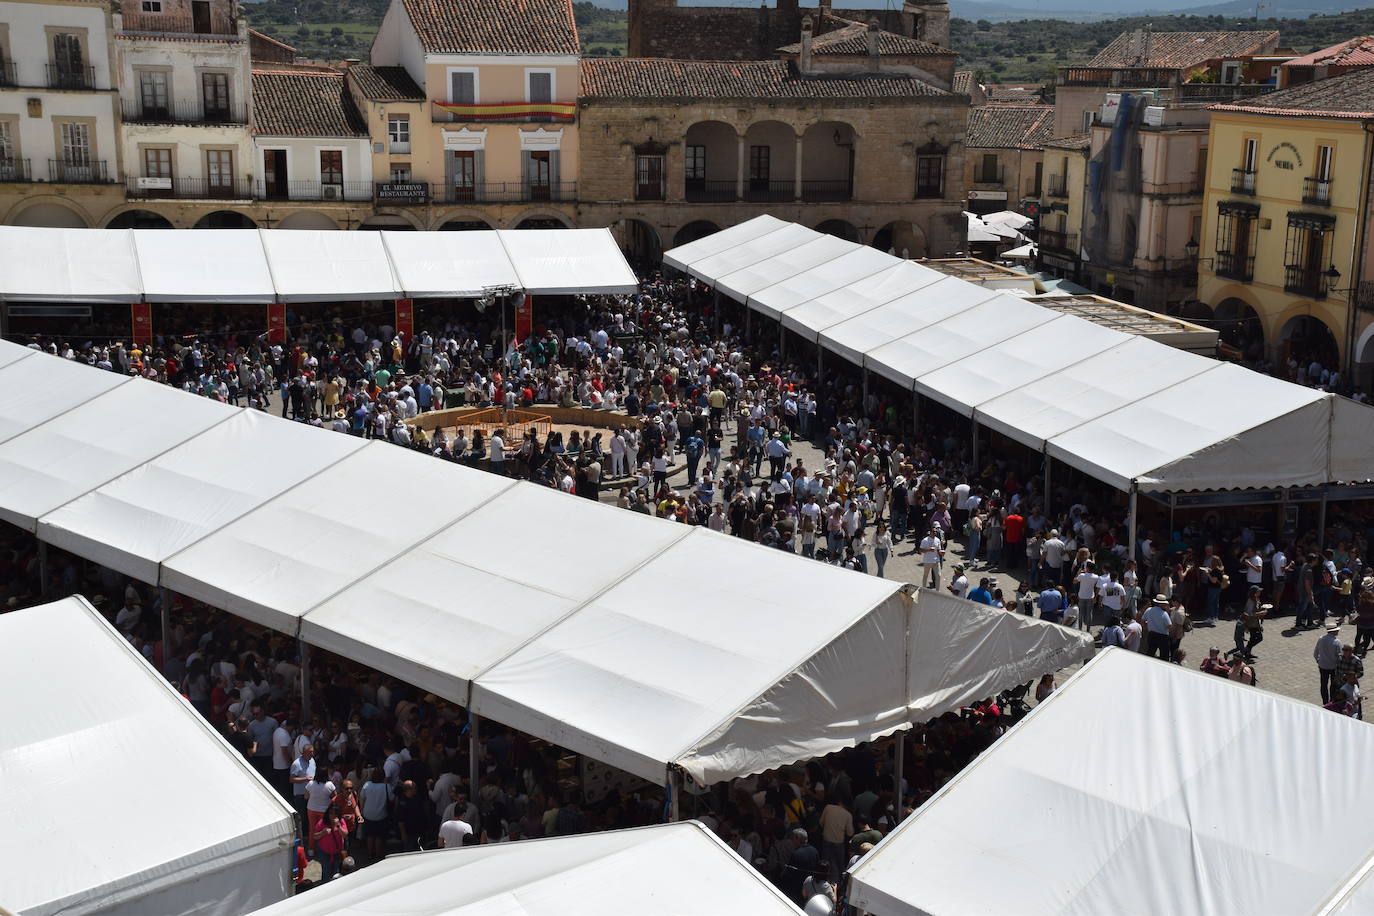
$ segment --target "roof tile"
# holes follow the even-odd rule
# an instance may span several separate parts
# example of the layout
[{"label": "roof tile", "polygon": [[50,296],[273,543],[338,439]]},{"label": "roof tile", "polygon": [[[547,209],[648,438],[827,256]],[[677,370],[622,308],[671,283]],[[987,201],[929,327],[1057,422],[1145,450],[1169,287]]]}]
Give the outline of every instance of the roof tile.
[{"label": "roof tile", "polygon": [[787,61],[693,61],[666,59],[606,59],[584,59],[581,64],[582,95],[587,98],[758,99],[785,98],[789,99],[947,96],[952,94],[912,76],[865,74],[849,77],[830,74],[804,77],[798,75]]},{"label": "roof tile", "polygon": [[579,54],[579,41],[571,0],[404,0],[404,7],[427,53],[543,54]]},{"label": "roof tile", "polygon": [[1349,66],[1374,65],[1374,36],[1360,36],[1285,62],[1284,66]]},{"label": "roof tile", "polygon": [[966,145],[969,148],[1041,148],[1052,136],[1055,107],[1042,105],[1017,106],[1001,104],[970,108]]},{"label": "roof tile", "polygon": [[270,68],[252,70],[253,113],[254,133],[278,136],[344,137],[367,136],[366,125],[345,90],[343,72],[331,69]]},{"label": "roof tile", "polygon": [[[827,18],[841,24],[839,28],[816,35],[812,43],[812,54],[823,56],[866,56],[868,52],[867,24],[831,17]],[[883,30],[877,30],[879,56],[953,55],[952,51],[927,42]],[[799,54],[801,50],[801,43],[795,43],[778,49],[780,53]]]},{"label": "roof tile", "polygon": [[1147,50],[1143,55],[1137,43],[1138,39],[1136,32],[1122,32],[1094,57],[1088,67],[1150,67],[1180,69],[1198,65],[1210,59],[1241,56],[1260,52],[1263,48],[1277,43],[1280,34],[1276,31],[1227,31],[1185,32],[1151,32],[1146,35]]},{"label": "roof tile", "polygon": [[1360,69],[1336,76],[1288,88],[1252,98],[1238,104],[1221,104],[1210,106],[1211,110],[1300,117],[1323,117],[1353,119],[1374,118],[1374,69]]},{"label": "roof tile", "polygon": [[363,97],[375,101],[424,101],[426,96],[422,89],[412,79],[403,66],[387,66],[383,67],[361,64],[356,64],[348,68],[347,73]]}]

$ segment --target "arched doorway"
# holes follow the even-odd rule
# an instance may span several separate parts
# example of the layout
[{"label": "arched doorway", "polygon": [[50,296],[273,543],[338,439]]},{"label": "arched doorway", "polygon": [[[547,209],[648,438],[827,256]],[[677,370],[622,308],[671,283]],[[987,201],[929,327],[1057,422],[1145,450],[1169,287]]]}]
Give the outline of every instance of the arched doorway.
[{"label": "arched doorway", "polygon": [[481,220],[450,220],[441,225],[440,229],[446,231],[479,231],[493,229],[489,224]]},{"label": "arched doorway", "polygon": [[926,253],[925,237],[918,227],[908,221],[893,221],[880,228],[873,238],[871,246],[904,258],[915,258],[924,257]]},{"label": "arched doorway", "polygon": [[674,247],[681,246],[721,231],[721,227],[711,222],[703,220],[699,220],[688,223],[676,232],[673,243]]},{"label": "arched doorway", "polygon": [[1335,335],[1322,320],[1310,315],[1299,315],[1288,320],[1279,331],[1280,356],[1285,362],[1291,357],[1297,364],[1298,372],[1305,372],[1311,364],[1318,363],[1322,368],[1331,369],[1339,367],[1339,348]]},{"label": "arched doorway", "polygon": [[627,218],[618,221],[611,229],[628,260],[639,265],[654,267],[661,261],[662,247],[658,233],[650,224],[641,220]]},{"label": "arched doorway", "polygon": [[751,125],[746,133],[745,144],[748,160],[745,164],[745,198],[750,201],[773,202],[794,200],[795,195],[796,133],[789,125],[776,121],[762,121]]},{"label": "arched doorway", "polygon": [[1208,325],[1214,321],[1214,312],[1207,304],[1197,301],[1190,301],[1171,305],[1166,309],[1166,313],[1173,315],[1187,321]]},{"label": "arched doorway", "polygon": [[324,214],[311,211],[302,211],[293,213],[278,221],[275,228],[294,230],[338,230],[339,226],[333,219]]},{"label": "arched doorway", "polygon": [[1240,351],[1245,360],[1258,362],[1264,358],[1264,336],[1263,327],[1256,311],[1242,299],[1232,297],[1224,300],[1215,307],[1210,325],[1218,330],[1220,341]]},{"label": "arched doorway", "polygon": [[570,228],[565,222],[558,218],[552,217],[530,217],[522,220],[514,227],[518,230],[531,229],[566,229]]},{"label": "arched doorway", "polygon": [[816,226],[816,231],[844,239],[853,242],[861,244],[864,238],[860,229],[847,221],[838,219],[831,219],[823,222]]},{"label": "arched doorway", "polygon": [[720,121],[704,121],[691,125],[685,134],[684,151],[685,198],[690,202],[722,202],[735,201],[737,194],[737,165],[739,153],[738,133],[733,126]]},{"label": "arched doorway", "polygon": [[246,216],[235,211],[222,210],[209,213],[195,223],[193,229],[252,229],[257,228],[256,223]]},{"label": "arched doorway", "polygon": [[808,201],[844,201],[852,198],[856,135],[850,124],[834,121],[822,121],[807,128],[802,139],[802,199]]},{"label": "arched doorway", "polygon": [[37,203],[18,212],[10,221],[10,225],[33,227],[60,228],[88,228],[87,222],[81,215],[71,208],[59,203]]},{"label": "arched doorway", "polygon": [[151,211],[134,209],[123,212],[110,221],[106,228],[113,229],[172,229],[173,225],[166,217]]}]

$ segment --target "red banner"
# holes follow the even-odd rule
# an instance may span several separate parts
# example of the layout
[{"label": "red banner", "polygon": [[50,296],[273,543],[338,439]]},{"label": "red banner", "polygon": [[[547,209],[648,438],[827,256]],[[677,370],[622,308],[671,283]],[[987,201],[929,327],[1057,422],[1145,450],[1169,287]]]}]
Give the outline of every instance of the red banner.
[{"label": "red banner", "polygon": [[524,341],[532,332],[532,297],[526,294],[519,299],[515,308],[515,338],[517,343]]},{"label": "red banner", "polygon": [[396,331],[403,336],[403,342],[408,347],[414,336],[414,326],[413,299],[397,299],[395,303],[395,319]]},{"label": "red banner", "polygon": [[285,344],[287,339],[286,332],[286,305],[281,303],[268,304],[268,344]]},{"label": "red banner", "polygon": [[131,305],[132,339],[134,346],[151,346],[153,342],[151,305],[147,303],[135,303]]}]

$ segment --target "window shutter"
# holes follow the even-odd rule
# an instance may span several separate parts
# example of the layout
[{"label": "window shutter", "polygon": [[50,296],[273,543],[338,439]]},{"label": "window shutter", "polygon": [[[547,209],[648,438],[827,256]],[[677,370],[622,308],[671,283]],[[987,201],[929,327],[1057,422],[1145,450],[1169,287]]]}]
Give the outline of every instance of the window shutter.
[{"label": "window shutter", "polygon": [[475,104],[475,78],[473,73],[467,72],[454,72],[452,76],[452,102],[456,104]]},{"label": "window shutter", "polygon": [[549,177],[552,199],[558,199],[560,178],[560,151],[554,150],[549,152]]},{"label": "window shutter", "polygon": [[481,200],[485,185],[485,164],[484,160],[485,154],[484,150],[479,150],[474,151],[474,181],[476,186],[475,193],[478,200]]}]

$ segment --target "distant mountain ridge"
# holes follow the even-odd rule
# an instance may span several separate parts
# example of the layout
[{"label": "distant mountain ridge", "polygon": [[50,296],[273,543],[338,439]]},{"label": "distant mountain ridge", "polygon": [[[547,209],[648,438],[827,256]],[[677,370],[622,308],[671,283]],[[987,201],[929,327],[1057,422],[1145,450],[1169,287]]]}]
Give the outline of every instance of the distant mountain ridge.
[{"label": "distant mountain ridge", "polygon": [[[1140,9],[1118,8],[1105,10],[1103,0],[952,0],[951,9],[954,17],[972,20],[1006,21],[1030,19],[1058,19],[1068,21],[1095,21],[1156,15],[1220,15],[1230,17],[1253,16],[1256,11],[1256,0],[1236,0],[1199,6],[1195,0],[1157,0]],[[1365,8],[1369,2],[1345,0],[1259,0],[1264,4],[1259,10],[1265,18],[1304,18],[1313,14],[1332,14]],[[899,5],[895,0],[833,0],[835,9],[865,9]],[[756,0],[685,0],[683,6],[717,6],[757,8]],[[591,0],[595,5],[612,10],[627,10],[627,0]]]}]

